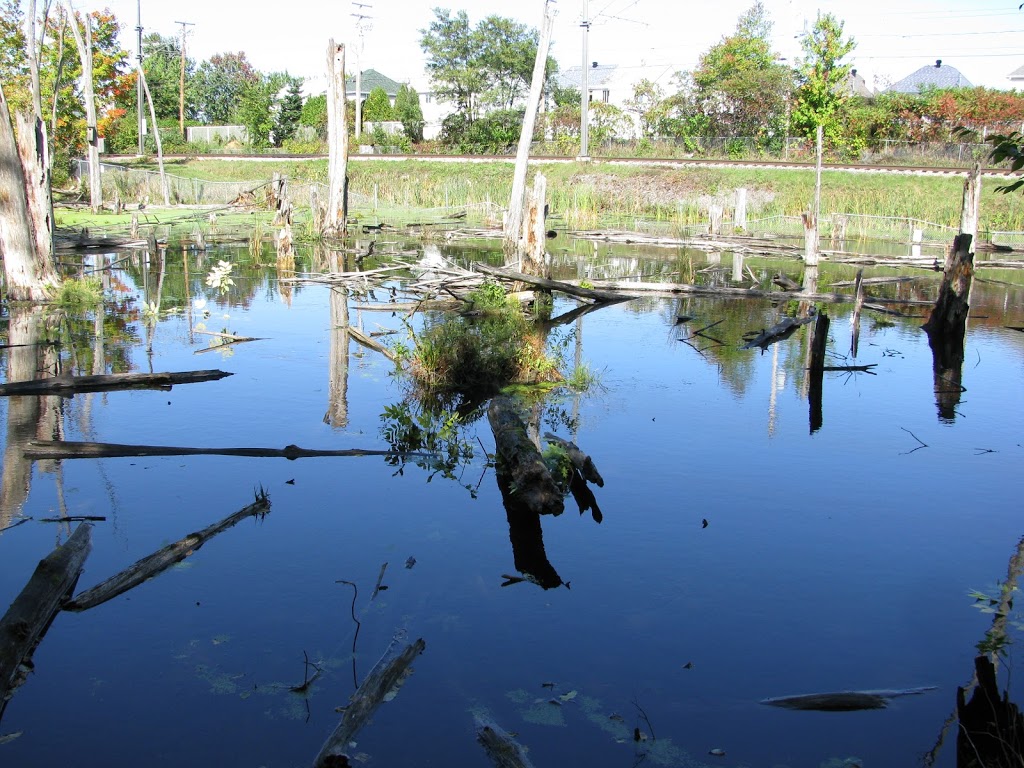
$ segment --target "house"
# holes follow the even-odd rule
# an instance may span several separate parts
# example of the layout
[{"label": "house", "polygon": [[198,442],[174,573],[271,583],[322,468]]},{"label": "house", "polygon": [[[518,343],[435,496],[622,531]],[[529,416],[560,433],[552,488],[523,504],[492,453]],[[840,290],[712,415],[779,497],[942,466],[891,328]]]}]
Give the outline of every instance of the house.
[{"label": "house", "polygon": [[943,64],[940,58],[932,65],[923,67],[890,86],[886,92],[913,94],[917,94],[929,88],[945,89],[952,88],[970,88],[974,86],[954,67]]},{"label": "house", "polygon": [[[619,102],[631,95],[631,91],[623,95],[617,92],[622,86],[617,75],[618,65],[603,65],[593,62],[587,73],[587,86],[591,101],[601,101],[607,103],[614,103]],[[574,66],[558,73],[557,82],[560,88],[571,88],[582,92],[582,66]],[[614,91],[617,98],[613,101],[612,96]]]},{"label": "house", "polygon": [[[393,107],[395,99],[402,84],[373,69],[367,69],[360,73],[359,84],[360,98],[363,102],[375,88],[382,88],[388,96],[390,102]],[[346,98],[353,101],[357,96],[356,78],[354,76],[346,79]]]},{"label": "house", "polygon": [[1014,87],[1018,87],[1024,83],[1024,66],[1021,66],[1009,74],[1008,78],[1014,85]]},{"label": "house", "polygon": [[865,98],[871,98],[875,95],[867,84],[863,76],[859,74],[857,69],[852,69],[848,74],[845,88],[845,92],[850,95]]}]

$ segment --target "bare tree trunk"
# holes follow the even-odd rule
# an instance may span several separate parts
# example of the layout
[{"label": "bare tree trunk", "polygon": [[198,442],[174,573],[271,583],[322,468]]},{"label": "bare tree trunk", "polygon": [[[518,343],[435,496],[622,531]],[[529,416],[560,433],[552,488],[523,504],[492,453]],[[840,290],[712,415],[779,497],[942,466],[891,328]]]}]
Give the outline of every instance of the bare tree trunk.
[{"label": "bare tree trunk", "polygon": [[144,70],[140,67],[139,74],[141,78],[145,96],[149,109],[151,122],[153,126],[153,132],[157,150],[158,163],[163,195],[164,205],[170,207],[167,179],[165,174],[162,150],[162,144],[158,127],[156,121],[155,111],[152,99],[145,76]]},{"label": "bare tree trunk", "polygon": [[28,0],[25,19],[25,34],[30,75],[32,103],[34,112],[37,117],[41,117],[42,111],[40,82],[39,77],[39,63],[36,42],[36,0]]},{"label": "bare tree trunk", "polygon": [[29,224],[34,236],[37,260],[48,265],[53,265],[53,225],[51,183],[51,169],[45,124],[39,115],[30,116],[21,112],[16,116],[19,156],[25,179],[25,192]]},{"label": "bare tree trunk", "polygon": [[345,44],[335,44],[333,37],[328,43],[327,58],[328,86],[327,95],[329,161],[328,172],[328,206],[325,224],[326,232],[332,234],[344,234],[347,214],[347,202],[346,198],[348,139],[345,109]]},{"label": "bare tree trunk", "polygon": [[513,185],[504,235],[506,254],[510,253],[517,247],[522,228],[527,169],[530,149],[545,76],[549,45],[553,24],[553,17],[550,10],[550,0],[545,1],[544,14],[528,99],[518,146]]},{"label": "bare tree trunk", "polygon": [[37,253],[37,239],[33,231],[26,192],[26,180],[5,96],[0,86],[0,196],[5,203],[0,209],[0,252],[2,252],[9,299],[17,301],[45,302],[57,284],[57,277],[51,260]]},{"label": "bare tree trunk", "polygon": [[978,225],[980,210],[981,184],[981,166],[976,162],[964,182],[963,200],[960,229],[960,234],[970,234],[973,240],[977,244]]},{"label": "bare tree trunk", "polygon": [[71,27],[79,53],[82,65],[82,76],[86,117],[86,138],[88,158],[91,209],[96,214],[102,207],[102,190],[100,173],[98,143],[99,142],[94,87],[91,18],[87,13],[83,17],[84,36],[78,25],[77,19],[67,0],[65,0]]}]

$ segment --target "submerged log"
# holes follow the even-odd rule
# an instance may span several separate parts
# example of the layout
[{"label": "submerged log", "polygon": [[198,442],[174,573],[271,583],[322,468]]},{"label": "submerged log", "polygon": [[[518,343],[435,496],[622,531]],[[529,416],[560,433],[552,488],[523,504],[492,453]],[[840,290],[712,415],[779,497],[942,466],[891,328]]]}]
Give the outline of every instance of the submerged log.
[{"label": "submerged log", "polygon": [[530,441],[525,424],[517,413],[514,401],[505,395],[493,398],[488,408],[488,418],[495,440],[497,462],[502,473],[508,476],[518,507],[533,513],[560,515],[564,510],[563,497],[535,445]]},{"label": "submerged log", "polygon": [[524,748],[507,732],[494,722],[477,716],[475,720],[477,728],[476,733],[477,740],[483,748],[488,758],[496,768],[532,768],[532,764],[528,758]]},{"label": "submerged log", "polygon": [[344,712],[341,722],[324,744],[313,763],[314,768],[334,768],[351,765],[346,751],[358,732],[369,720],[388,694],[397,688],[411,672],[411,665],[425,649],[425,641],[421,638],[408,645],[398,655],[391,657],[398,640],[397,636],[363,682],[352,696]]},{"label": "submerged log", "polygon": [[775,697],[762,700],[761,704],[795,710],[834,711],[851,711],[886,708],[890,699],[897,697],[922,694],[937,689],[933,686],[902,689],[888,689],[857,691],[847,691]]},{"label": "submerged log", "polygon": [[77,582],[91,547],[91,526],[84,523],[79,525],[66,543],[58,547],[39,563],[28,583],[12,604],[0,622],[0,714],[22,680],[27,661],[61,607],[61,603]]},{"label": "submerged log", "polygon": [[794,333],[797,328],[814,320],[814,314],[801,318],[783,317],[779,322],[767,329],[763,329],[759,332],[753,333],[751,338],[739,349],[748,349],[759,347],[764,350],[773,343],[787,338]]},{"label": "submerged log", "polygon": [[218,370],[203,370],[186,372],[138,373],[130,373],[80,376],[63,375],[46,379],[23,381],[0,384],[0,396],[29,395],[72,395],[78,393],[110,391],[129,389],[156,389],[169,390],[173,385],[218,380],[234,374]]},{"label": "submerged log", "polygon": [[561,438],[547,431],[544,436],[546,440],[560,446],[566,453],[570,461],[579,471],[582,477],[588,481],[594,483],[599,487],[604,487],[604,482],[591,457],[582,451],[572,442]]},{"label": "submerged log", "polygon": [[270,503],[266,493],[260,492],[253,503],[218,522],[169,545],[138,561],[121,572],[92,588],[81,593],[64,606],[65,610],[82,611],[99,605],[116,597],[161,573],[171,566],[183,560],[198,550],[210,539],[248,517],[265,516],[270,510]]},{"label": "submerged log", "polygon": [[304,449],[294,445],[289,445],[282,449],[256,448],[210,448],[134,445],[88,442],[58,441],[31,441],[22,452],[27,458],[34,459],[120,458],[125,457],[199,455],[217,455],[265,458],[286,458],[290,460],[301,458],[324,457],[423,455],[418,453],[399,454],[389,450],[349,449],[322,450],[314,449]]}]

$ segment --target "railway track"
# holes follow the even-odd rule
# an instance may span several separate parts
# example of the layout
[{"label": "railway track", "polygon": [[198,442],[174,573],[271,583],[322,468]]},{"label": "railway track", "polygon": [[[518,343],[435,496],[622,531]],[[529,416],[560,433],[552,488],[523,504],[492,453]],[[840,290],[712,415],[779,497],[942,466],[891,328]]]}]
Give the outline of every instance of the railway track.
[{"label": "railway track", "polygon": [[[611,164],[656,167],[749,168],[753,169],[814,170],[815,163],[784,160],[732,160],[720,159],[599,157],[590,161]],[[880,174],[935,176],[965,176],[970,168],[945,166],[922,167],[915,166],[874,165],[851,163],[823,163],[823,171],[835,171]],[[449,155],[350,155],[349,160],[353,162],[377,161],[398,162],[413,160],[428,162],[470,163],[503,162],[514,164],[515,156]],[[326,159],[326,155],[262,154],[258,155],[166,155],[165,160],[211,160],[261,162],[303,161]],[[530,155],[530,164],[555,163],[576,163],[577,159],[560,156]],[[1013,177],[1022,175],[1003,168],[985,168],[982,175],[990,177]],[[135,156],[109,156],[103,162],[117,164],[136,160]]]}]

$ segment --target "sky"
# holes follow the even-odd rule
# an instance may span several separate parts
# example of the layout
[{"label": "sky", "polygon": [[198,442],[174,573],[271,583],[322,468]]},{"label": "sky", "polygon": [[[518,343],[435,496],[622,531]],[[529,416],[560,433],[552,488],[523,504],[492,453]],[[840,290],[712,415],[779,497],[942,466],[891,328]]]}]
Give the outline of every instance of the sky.
[{"label": "sky", "polygon": [[[287,71],[294,76],[323,79],[328,39],[348,44],[347,69],[354,71],[359,38],[355,14],[365,15],[360,69],[373,68],[398,81],[409,82],[421,92],[428,87],[418,37],[430,24],[435,6],[467,11],[472,25],[491,14],[512,17],[532,27],[540,27],[544,1],[454,0],[432,3],[419,0],[290,0],[284,4],[229,0],[96,0],[71,0],[77,10],[111,9],[122,22],[123,45],[134,52],[139,2],[145,34],[179,35],[182,22],[187,22],[187,55],[201,61],[216,53],[243,51],[260,71]],[[1012,87],[1006,75],[1024,65],[1024,13],[1015,0],[763,0],[773,22],[775,49],[791,63],[799,54],[799,35],[820,13],[832,13],[845,22],[845,32],[858,42],[850,60],[870,86],[885,86],[938,59],[957,68],[972,84],[1003,89]],[[586,2],[590,25],[588,60],[636,70],[638,77],[660,75],[662,86],[669,86],[673,72],[694,68],[701,54],[735,28],[736,21],[754,0],[556,0],[552,53],[563,69],[582,63],[583,15]]]}]

